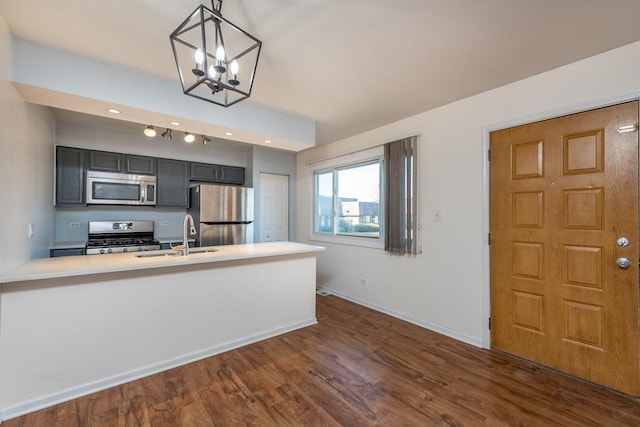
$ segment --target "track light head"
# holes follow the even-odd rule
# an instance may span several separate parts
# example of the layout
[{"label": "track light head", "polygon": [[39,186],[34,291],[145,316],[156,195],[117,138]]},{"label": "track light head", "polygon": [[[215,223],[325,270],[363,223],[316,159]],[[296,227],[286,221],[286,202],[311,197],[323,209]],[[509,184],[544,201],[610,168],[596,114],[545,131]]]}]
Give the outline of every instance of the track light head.
[{"label": "track light head", "polygon": [[155,137],[157,133],[154,127],[150,125],[145,128],[144,133],[147,137],[151,138]]}]

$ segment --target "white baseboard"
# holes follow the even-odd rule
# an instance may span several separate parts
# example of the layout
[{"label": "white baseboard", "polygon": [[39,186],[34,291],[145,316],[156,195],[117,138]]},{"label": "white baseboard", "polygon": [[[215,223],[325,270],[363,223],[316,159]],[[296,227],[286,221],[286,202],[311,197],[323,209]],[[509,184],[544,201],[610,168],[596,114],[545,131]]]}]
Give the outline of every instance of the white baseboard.
[{"label": "white baseboard", "polygon": [[106,378],[70,388],[6,407],[0,409],[0,422],[32,412],[122,384],[193,362],[238,348],[279,335],[316,324],[318,319],[315,318],[299,322],[283,327],[240,339],[231,341],[174,358],[136,369]]},{"label": "white baseboard", "polygon": [[323,291],[326,291],[341,298],[383,313],[407,322],[460,341],[478,347],[483,348],[482,340],[470,337],[445,327],[416,319],[375,304],[351,296],[329,288],[322,288]]}]

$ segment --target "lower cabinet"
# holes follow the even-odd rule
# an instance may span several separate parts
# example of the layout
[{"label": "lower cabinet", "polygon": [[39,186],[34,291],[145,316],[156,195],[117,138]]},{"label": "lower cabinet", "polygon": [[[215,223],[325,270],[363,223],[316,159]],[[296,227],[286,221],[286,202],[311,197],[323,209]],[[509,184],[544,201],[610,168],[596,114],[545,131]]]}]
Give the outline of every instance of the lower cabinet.
[{"label": "lower cabinet", "polygon": [[189,162],[166,159],[158,159],[157,164],[157,207],[188,207],[189,169]]},{"label": "lower cabinet", "polygon": [[50,249],[50,257],[62,257],[66,256],[85,255],[85,248],[67,248],[65,249]]}]

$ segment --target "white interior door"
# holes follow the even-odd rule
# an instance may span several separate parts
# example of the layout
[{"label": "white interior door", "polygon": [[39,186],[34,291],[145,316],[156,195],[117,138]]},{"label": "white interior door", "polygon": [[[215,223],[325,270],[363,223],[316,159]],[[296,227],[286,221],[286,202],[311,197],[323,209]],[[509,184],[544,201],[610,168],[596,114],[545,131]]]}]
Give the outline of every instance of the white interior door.
[{"label": "white interior door", "polygon": [[289,218],[288,214],[289,208],[289,176],[264,173],[260,173],[260,241],[264,242],[273,241],[287,241],[289,238]]}]

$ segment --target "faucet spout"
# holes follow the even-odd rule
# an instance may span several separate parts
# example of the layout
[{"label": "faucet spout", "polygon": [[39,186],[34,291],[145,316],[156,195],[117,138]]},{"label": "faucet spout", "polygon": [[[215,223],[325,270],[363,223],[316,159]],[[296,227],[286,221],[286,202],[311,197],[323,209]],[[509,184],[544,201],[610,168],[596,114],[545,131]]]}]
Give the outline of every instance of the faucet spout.
[{"label": "faucet spout", "polygon": [[184,256],[189,256],[189,250],[188,235],[195,235],[196,231],[193,218],[190,214],[186,214],[183,221],[183,240],[181,246],[177,246],[174,248],[181,250]]}]

